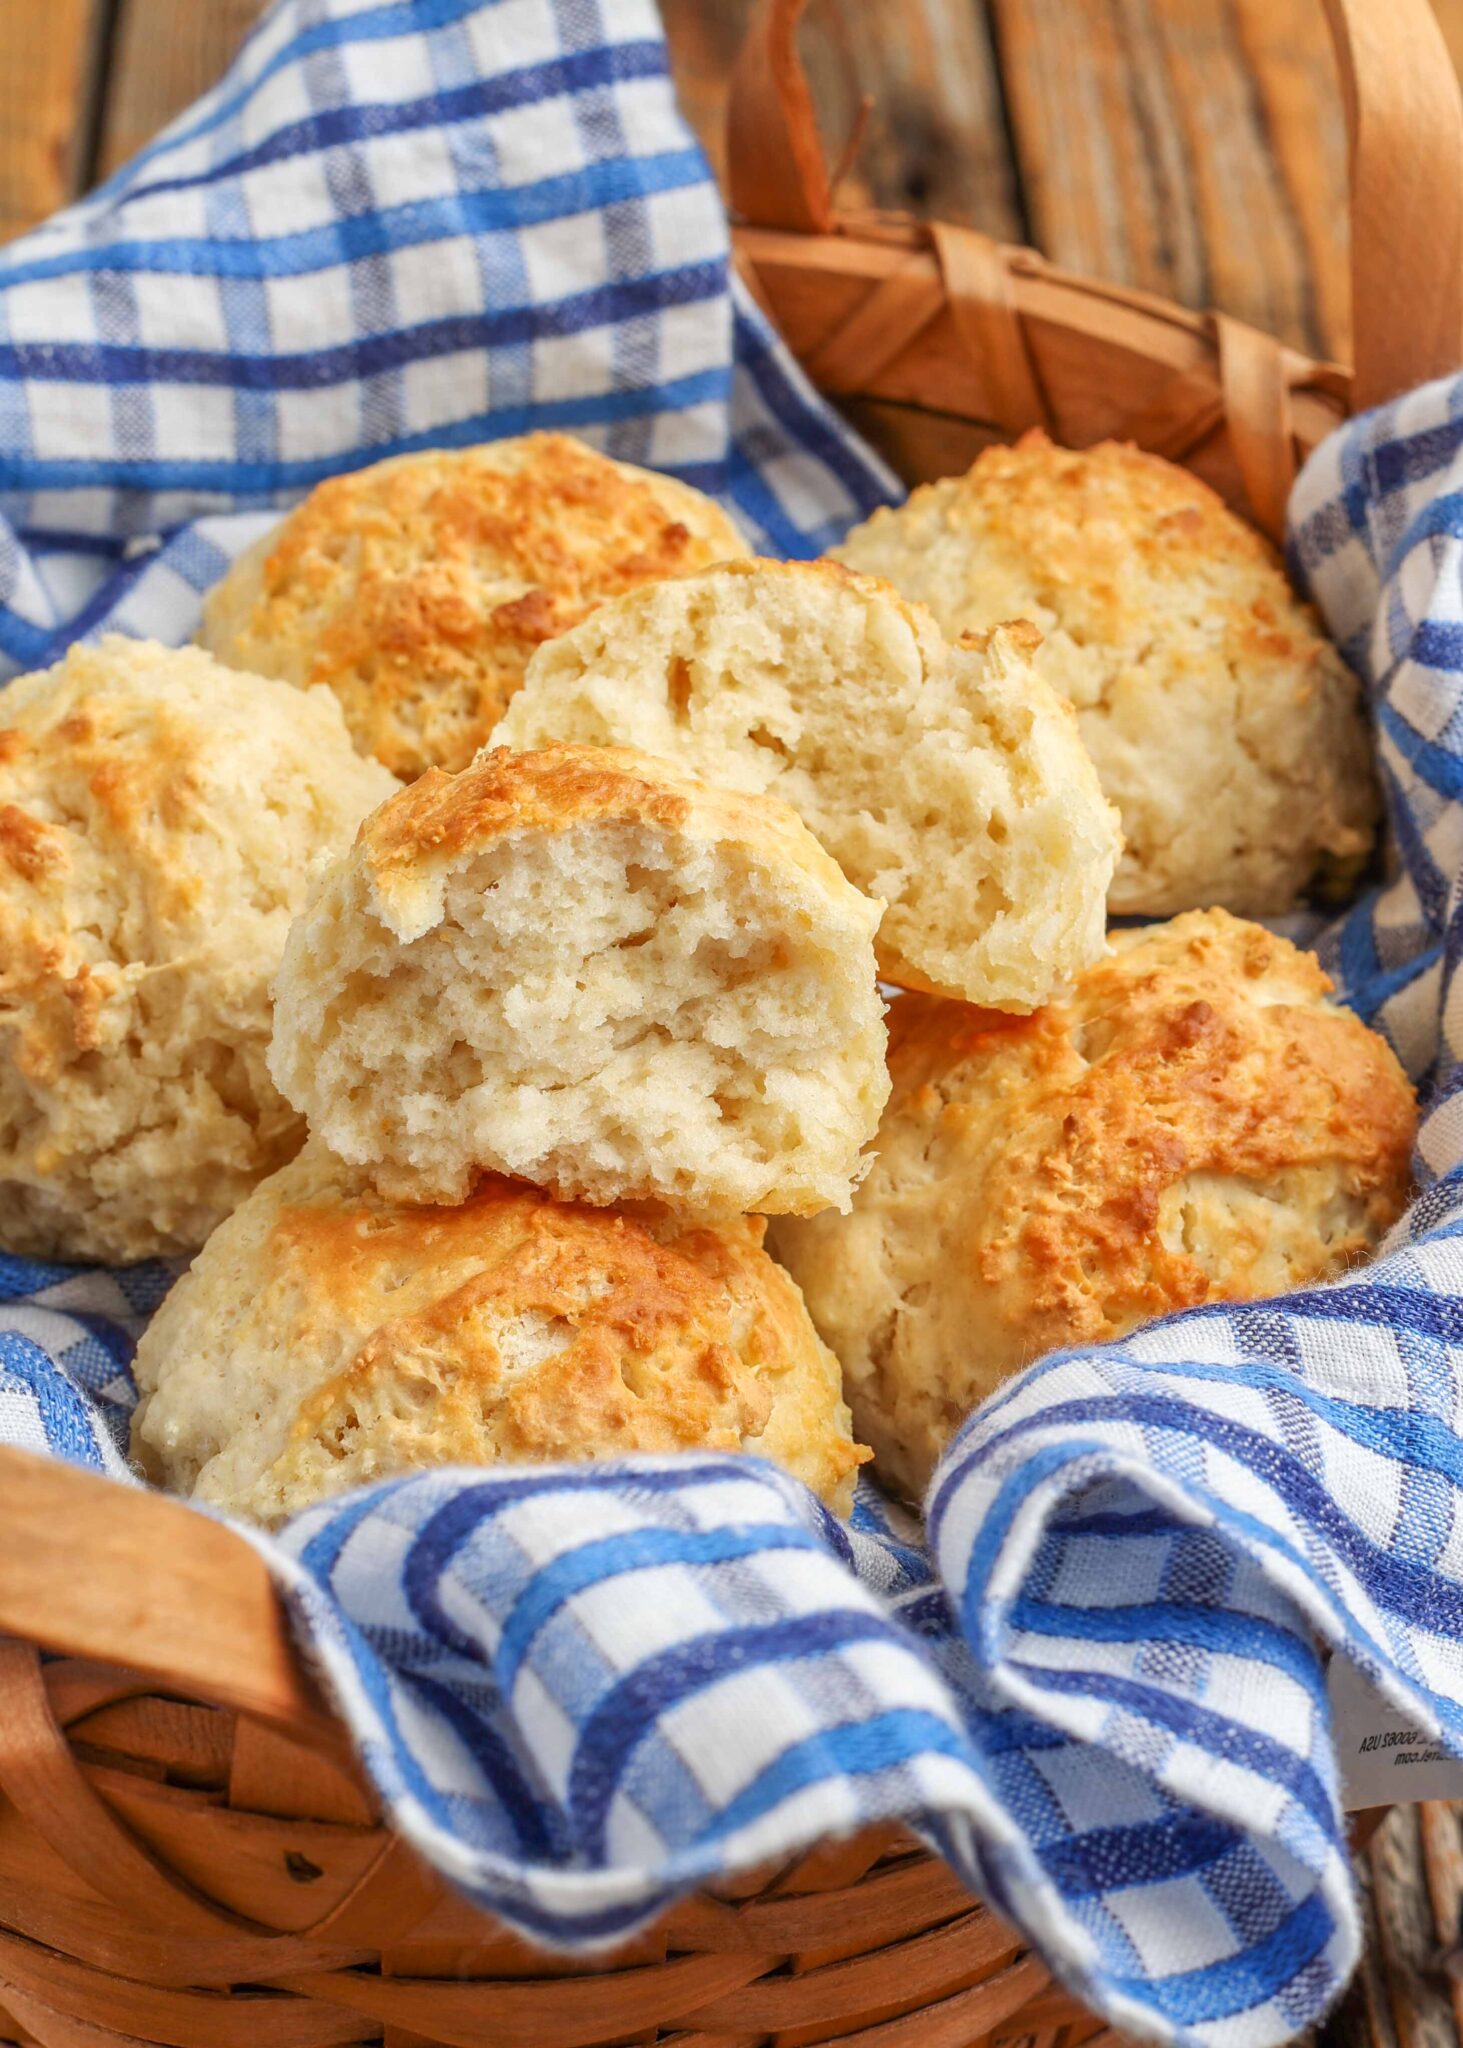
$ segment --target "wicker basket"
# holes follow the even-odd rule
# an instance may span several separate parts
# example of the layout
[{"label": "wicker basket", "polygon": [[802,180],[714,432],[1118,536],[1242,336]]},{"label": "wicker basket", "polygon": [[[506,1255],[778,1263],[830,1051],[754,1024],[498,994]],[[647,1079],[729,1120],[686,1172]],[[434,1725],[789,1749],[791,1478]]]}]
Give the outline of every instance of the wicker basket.
[{"label": "wicker basket", "polygon": [[1042,425],[1056,440],[1078,447],[1115,434],[1192,468],[1274,538],[1280,536],[1289,489],[1303,456],[1343,418],[1463,363],[1463,106],[1447,51],[1426,0],[1324,0],[1343,85],[1350,145],[1354,371],[1319,362],[1223,314],[1198,315],[1151,296],[1078,276],[969,229],[836,209],[794,36],[803,0],[761,0],[733,82],[728,125],[728,177],[741,272],[815,384],[832,397],[909,483],[962,470],[984,444]]},{"label": "wicker basket", "polygon": [[[889,1830],[833,1846],[676,1908],[649,1935],[592,1966],[546,1958],[464,1903],[381,1824],[342,1731],[299,1662],[262,1561],[243,1539],[172,1502],[0,1449],[0,2031],[59,2048],[162,2042],[180,2048],[309,2048],[379,2040],[391,2048],[594,2048],[665,2041],[681,2048],[975,2048],[1068,2048],[1112,2038],[1053,1983],[1041,1962],[912,1840]],[[1275,534],[1298,459],[1354,404],[1369,404],[1463,360],[1463,108],[1426,0],[1326,0],[1341,63],[1352,143],[1356,372],[1313,362],[1249,328],[1078,278],[967,230],[836,213],[793,39],[801,0],[763,0],[733,85],[728,156],[741,269],[806,368],[912,480],[962,467],[981,444],[1039,423],[1072,444],[1117,432],[1190,465]]]}]

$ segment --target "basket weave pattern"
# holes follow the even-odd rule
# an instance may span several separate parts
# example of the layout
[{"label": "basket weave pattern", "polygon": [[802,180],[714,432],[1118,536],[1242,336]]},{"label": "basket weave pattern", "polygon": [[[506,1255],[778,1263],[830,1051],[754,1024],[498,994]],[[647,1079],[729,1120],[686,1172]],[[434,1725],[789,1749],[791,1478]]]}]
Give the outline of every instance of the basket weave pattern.
[{"label": "basket weave pattern", "polygon": [[1463,358],[1463,108],[1447,51],[1425,0],[1323,0],[1338,60],[1351,146],[1351,260],[1355,370],[1315,361],[1225,314],[1196,315],[1153,296],[1080,276],[967,228],[838,210],[794,37],[804,0],[762,0],[734,78],[728,113],[728,174],[740,271],[814,382],[836,399],[910,483],[965,468],[983,444],[1038,426],[1069,446],[1116,435],[1193,469],[1274,539],[1280,539],[1290,487],[1305,455],[1345,417],[1456,367]]},{"label": "basket weave pattern", "polygon": [[[832,1845],[679,1906],[637,1942],[593,1963],[546,1957],[468,1905],[383,1824],[338,1724],[298,1659],[263,1561],[240,1537],[174,1503],[0,1448],[0,2031],[53,2048],[155,2043],[175,2048],[314,2048],[378,2040],[388,2048],[597,2048],[662,2041],[683,2048],[1081,2048],[1115,2041],[935,1858],[895,1830]],[[808,371],[913,481],[962,468],[984,442],[1039,425],[1070,444],[1118,433],[1195,469],[1274,536],[1298,462],[1345,414],[1463,361],[1463,108],[1427,0],[1328,0],[1352,142],[1355,372],[1313,362],[1248,328],[1080,278],[967,230],[837,213],[794,43],[801,0],[761,0],[731,94],[728,161],[738,266]]]},{"label": "basket weave pattern", "polygon": [[0,1812],[0,2024],[45,2043],[131,2040],[290,2048],[378,2039],[519,2048],[588,2048],[609,2042],[810,2043],[835,2039],[866,2048],[927,2048],[1040,2034],[1047,2048],[1077,2048],[1100,2033],[1002,1923],[969,1898],[945,1867],[893,1832],[825,1849],[713,1897],[691,1899],[601,1967],[555,1962],[485,1920],[378,1823],[357,1775],[241,1715],[159,1693],[130,1672],[74,1658],[42,1661],[33,1647],[12,1641],[0,1648],[0,1682],[6,1705],[0,1762],[7,1802]]},{"label": "basket weave pattern", "polygon": [[[683,1902],[638,1940],[594,1961],[546,1956],[468,1904],[383,1823],[342,1730],[299,1662],[263,1559],[233,1531],[161,1496],[0,1447],[7,1541],[0,1549],[0,2031],[53,2048],[160,2042],[174,2048],[308,2048],[382,2040],[388,2048],[610,2048],[610,2044],[674,2042],[678,2048],[947,2048],[1019,2040],[1036,2048],[1075,2048],[1106,2037],[1008,1928],[963,1889],[945,1866],[898,1829],[869,1832]],[[107,1568],[75,1582],[68,1555],[107,1559]]]}]

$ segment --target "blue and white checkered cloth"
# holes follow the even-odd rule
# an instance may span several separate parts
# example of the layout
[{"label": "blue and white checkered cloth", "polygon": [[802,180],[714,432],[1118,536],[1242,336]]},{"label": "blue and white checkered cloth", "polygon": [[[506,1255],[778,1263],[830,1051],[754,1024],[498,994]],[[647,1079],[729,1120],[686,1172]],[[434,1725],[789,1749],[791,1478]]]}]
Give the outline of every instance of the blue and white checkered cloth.
[{"label": "blue and white checkered cloth", "polygon": [[[534,1937],[581,1949],[629,1935],[686,1888],[883,1818],[913,1823],[1116,2025],[1174,2042],[1260,2048],[1300,2033],[1339,1991],[1359,1945],[1322,1670],[1323,1646],[1352,1658],[1439,1740],[1463,1752],[1463,910],[1463,384],[1441,384],[1351,426],[1313,458],[1295,497],[1294,557],[1373,694],[1397,873],[1325,942],[1355,1004],[1384,1026],[1429,1094],[1422,1194],[1381,1261],[1329,1290],[1174,1317],[1122,1345],[1048,1359],[979,1412],[936,1475],[926,1543],[866,1489],[848,1531],[771,1467],[725,1458],[421,1475],[307,1514],[267,1551],[397,1827],[479,1901]],[[288,0],[267,15],[224,82],[105,189],[0,256],[0,651],[15,670],[107,625],[182,638],[204,589],[273,508],[332,471],[394,451],[557,424],[721,494],[774,551],[812,554],[888,491],[890,482],[814,397],[734,282],[715,188],[674,107],[650,0]],[[0,1436],[126,1476],[130,1341],[169,1278],[161,1267],[98,1275],[0,1260]]]}]

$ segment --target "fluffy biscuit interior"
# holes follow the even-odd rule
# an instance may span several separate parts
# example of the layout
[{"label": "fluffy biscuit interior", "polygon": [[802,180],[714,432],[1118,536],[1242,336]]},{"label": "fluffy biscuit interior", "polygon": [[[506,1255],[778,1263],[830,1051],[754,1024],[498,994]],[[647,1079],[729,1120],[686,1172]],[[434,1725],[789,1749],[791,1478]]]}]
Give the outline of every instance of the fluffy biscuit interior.
[{"label": "fluffy biscuit interior", "polygon": [[871,937],[878,910],[833,875],[832,885],[741,841],[705,839],[644,818],[596,818],[559,830],[515,832],[469,855],[442,883],[427,926],[405,940],[386,921],[363,866],[343,864],[294,933],[281,977],[272,1068],[280,1085],[342,1159],[373,1168],[379,1185],[412,1200],[458,1201],[481,1169],[504,1171],[588,1200],[664,1199],[706,1215],[846,1206],[860,1148],[888,1091]]},{"label": "fluffy biscuit interior", "polygon": [[1116,825],[1068,712],[1033,669],[1036,635],[1018,625],[948,648],[929,618],[882,585],[830,566],[761,563],[728,565],[620,598],[535,656],[522,690],[494,735],[496,743],[528,748],[553,740],[631,747],[673,761],[710,784],[776,795],[793,806],[853,882],[888,903],[878,940],[881,966],[892,981],[1013,1010],[1029,1010],[1102,951],[1104,901],[1119,847]]}]

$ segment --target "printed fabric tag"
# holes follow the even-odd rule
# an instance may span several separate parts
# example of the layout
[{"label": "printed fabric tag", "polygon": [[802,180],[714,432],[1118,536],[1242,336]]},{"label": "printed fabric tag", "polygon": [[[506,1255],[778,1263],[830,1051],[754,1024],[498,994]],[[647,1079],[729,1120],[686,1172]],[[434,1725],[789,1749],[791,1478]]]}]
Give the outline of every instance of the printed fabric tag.
[{"label": "printed fabric tag", "polygon": [[1334,1736],[1342,1777],[1342,1806],[1346,1811],[1426,1801],[1463,1799],[1463,1760],[1449,1754],[1404,1711],[1392,1705],[1347,1657],[1336,1656],[1329,1661],[1328,1680]]}]

